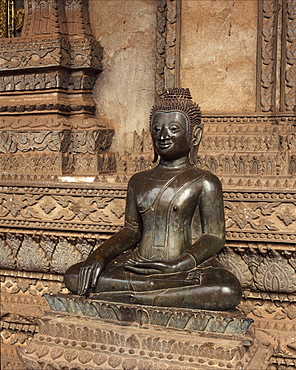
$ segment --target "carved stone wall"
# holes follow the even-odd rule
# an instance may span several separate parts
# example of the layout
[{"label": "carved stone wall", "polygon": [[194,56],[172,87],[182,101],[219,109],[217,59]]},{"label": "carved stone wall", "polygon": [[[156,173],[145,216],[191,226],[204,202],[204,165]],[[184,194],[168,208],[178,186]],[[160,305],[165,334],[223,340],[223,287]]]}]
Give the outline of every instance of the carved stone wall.
[{"label": "carved stone wall", "polygon": [[[47,304],[41,296],[45,293],[55,293],[65,290],[62,283],[62,275],[68,259],[69,245],[73,243],[73,258],[77,260],[87,253],[83,246],[88,239],[83,240],[80,251],[76,248],[82,238],[72,231],[58,236],[52,227],[52,215],[56,212],[54,219],[60,220],[59,211],[52,202],[53,198],[44,196],[50,190],[45,188],[48,182],[56,185],[67,176],[96,176],[101,172],[107,172],[114,168],[114,155],[105,151],[110,146],[114,131],[104,122],[96,118],[96,107],[92,93],[98,74],[102,69],[102,48],[91,32],[88,9],[88,1],[72,0],[24,0],[24,21],[20,37],[13,37],[10,31],[1,33],[0,44],[0,146],[1,212],[3,223],[1,227],[1,277],[2,319],[1,369],[23,369],[16,352],[16,346],[25,344],[27,339],[36,331],[36,319],[42,316]],[[66,219],[85,218],[78,212],[85,207],[84,197],[71,198]],[[5,24],[6,14],[10,24],[14,23],[13,15],[17,10],[17,1],[1,1],[1,24]],[[56,264],[53,275],[50,266],[54,260]],[[92,246],[101,241],[92,239]],[[37,184],[42,184],[41,194],[37,194],[40,188]],[[42,234],[48,230],[50,235]],[[55,252],[57,243],[59,252]],[[105,208],[101,202],[100,208]],[[51,221],[46,225],[46,219]],[[66,205],[59,203],[62,208]],[[13,228],[8,227],[7,221]]]},{"label": "carved stone wall", "polygon": [[92,95],[92,91],[98,75],[102,68],[102,48],[92,35],[89,21],[88,2],[82,1],[44,1],[26,0],[24,4],[24,22],[20,38],[0,38],[0,68],[0,151],[1,171],[12,175],[22,173],[36,176],[47,172],[51,175],[74,174],[97,174],[100,169],[99,154],[111,145],[112,131],[104,122],[97,120],[95,114],[96,108]]}]

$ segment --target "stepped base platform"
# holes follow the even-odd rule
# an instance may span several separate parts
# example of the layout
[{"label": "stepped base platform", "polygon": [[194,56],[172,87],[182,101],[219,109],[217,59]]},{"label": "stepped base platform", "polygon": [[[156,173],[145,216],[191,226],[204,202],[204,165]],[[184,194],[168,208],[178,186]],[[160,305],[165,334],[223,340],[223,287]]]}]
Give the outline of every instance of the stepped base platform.
[{"label": "stepped base platform", "polygon": [[51,309],[39,322],[39,330],[27,347],[19,349],[19,355],[22,361],[28,369],[49,370],[106,370],[110,369],[129,370],[183,370],[204,369],[239,370],[252,369],[252,361],[258,349],[254,343],[252,320],[244,316],[237,310],[225,312],[146,306],[101,301],[70,295],[45,295]]}]

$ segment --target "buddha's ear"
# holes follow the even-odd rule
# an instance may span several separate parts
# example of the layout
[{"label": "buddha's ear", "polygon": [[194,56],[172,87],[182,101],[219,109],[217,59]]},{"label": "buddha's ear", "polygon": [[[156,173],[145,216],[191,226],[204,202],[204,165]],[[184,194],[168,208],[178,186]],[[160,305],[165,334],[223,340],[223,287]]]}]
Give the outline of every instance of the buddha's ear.
[{"label": "buddha's ear", "polygon": [[192,134],[192,140],[191,145],[194,146],[199,146],[202,137],[204,125],[202,124],[194,127]]},{"label": "buddha's ear", "polygon": [[192,165],[196,165],[197,154],[200,142],[202,137],[204,124],[203,126],[202,124],[200,125],[195,126],[192,133],[191,148],[189,155],[189,160]]}]

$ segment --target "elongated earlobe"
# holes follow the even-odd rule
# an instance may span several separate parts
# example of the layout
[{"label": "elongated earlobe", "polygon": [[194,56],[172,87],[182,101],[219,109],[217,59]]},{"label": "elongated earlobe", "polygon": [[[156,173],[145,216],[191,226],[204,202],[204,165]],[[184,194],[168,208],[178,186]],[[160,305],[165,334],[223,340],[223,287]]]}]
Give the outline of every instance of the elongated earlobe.
[{"label": "elongated earlobe", "polygon": [[195,126],[192,133],[191,148],[189,155],[189,160],[191,165],[196,165],[197,154],[200,142],[202,137],[204,124],[203,126],[201,123],[201,125]]},{"label": "elongated earlobe", "polygon": [[158,155],[154,149],[154,157],[152,161],[152,163],[156,163],[158,159]]},{"label": "elongated earlobe", "polygon": [[194,166],[196,165],[196,160],[198,147],[196,146],[192,146],[190,151],[189,154],[189,163]]}]

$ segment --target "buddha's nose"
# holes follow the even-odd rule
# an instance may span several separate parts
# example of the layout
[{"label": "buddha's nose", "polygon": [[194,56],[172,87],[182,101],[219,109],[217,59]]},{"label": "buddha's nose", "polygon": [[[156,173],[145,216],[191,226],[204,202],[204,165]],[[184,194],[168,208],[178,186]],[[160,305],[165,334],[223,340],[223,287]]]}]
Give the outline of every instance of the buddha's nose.
[{"label": "buddha's nose", "polygon": [[163,126],[160,131],[159,135],[159,139],[161,140],[165,140],[165,139],[169,138],[168,131],[167,127]]}]

